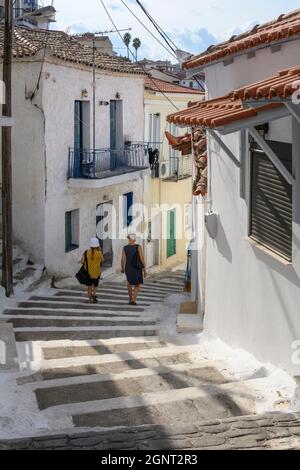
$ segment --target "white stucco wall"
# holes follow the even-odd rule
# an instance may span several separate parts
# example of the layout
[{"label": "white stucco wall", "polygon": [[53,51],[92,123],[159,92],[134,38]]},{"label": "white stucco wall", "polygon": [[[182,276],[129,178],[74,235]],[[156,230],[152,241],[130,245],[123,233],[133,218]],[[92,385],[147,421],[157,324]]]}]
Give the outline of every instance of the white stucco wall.
[{"label": "white stucco wall", "polygon": [[[207,253],[205,329],[211,334],[227,342],[233,347],[247,349],[263,362],[269,362],[284,368],[293,374],[300,374],[300,366],[292,363],[292,343],[300,338],[300,318],[299,313],[300,289],[299,194],[300,182],[299,159],[295,159],[295,169],[297,180],[294,196],[293,251],[293,263],[289,264],[250,243],[248,239],[249,199],[244,200],[240,196],[240,171],[210,137],[208,146],[211,160],[211,191],[212,209],[219,214],[218,234],[215,241],[208,237]],[[206,69],[206,81],[210,99],[228,92],[235,88],[260,80],[285,67],[300,64],[299,40],[283,45],[281,51],[272,54],[269,48],[257,52],[255,59],[248,59],[244,56],[235,59],[234,63],[226,67],[221,64]],[[285,119],[271,124],[269,138],[285,142],[291,142],[291,119]],[[239,159],[239,134],[235,133],[221,138]],[[249,161],[246,176],[248,190],[250,179]],[[294,135],[300,135],[299,125]]]},{"label": "white stucco wall", "polygon": [[[86,99],[91,101],[90,110],[90,142],[92,142],[92,78],[91,69],[87,70],[60,65],[56,65],[47,63],[44,69],[43,106],[46,118],[47,178],[47,184],[45,236],[45,263],[48,270],[55,274],[64,275],[74,274],[78,268],[77,262],[88,245],[90,239],[96,232],[96,206],[108,200],[112,201],[118,212],[119,204],[119,197],[130,191],[134,191],[134,201],[141,203],[143,198],[143,181],[138,173],[133,179],[137,180],[98,189],[85,190],[81,189],[69,188],[67,182],[68,156],[68,148],[74,146],[74,101],[83,99],[81,93],[84,89],[88,91],[88,95]],[[143,100],[144,86],[142,77],[109,75],[98,73],[97,77],[96,94],[96,148],[110,148],[110,106],[100,106],[98,101],[110,101],[119,93],[123,102],[123,128],[124,140],[143,141],[144,123]],[[79,249],[65,254],[65,211],[80,210],[80,244]],[[113,245],[115,266],[119,266],[119,254],[122,241],[114,240]]]},{"label": "white stucco wall", "polygon": [[262,80],[281,70],[292,66],[296,66],[300,64],[300,39],[282,44],[281,49],[273,53],[270,46],[256,51],[255,57],[248,59],[247,54],[242,55],[235,57],[232,64],[225,66],[223,62],[217,63],[209,67],[205,68],[205,75],[208,94],[209,99],[221,96],[231,91],[236,88]]},{"label": "white stucco wall", "polygon": [[15,120],[15,125],[12,129],[12,146],[13,196],[13,229],[15,239],[31,256],[34,261],[44,261],[44,214],[45,192],[45,177],[44,173],[45,159],[44,124],[43,114],[40,108],[41,104],[40,95],[33,103],[25,97],[26,91],[33,90],[36,86],[40,70],[40,64],[34,63],[30,64],[14,63],[13,68],[13,116]]}]

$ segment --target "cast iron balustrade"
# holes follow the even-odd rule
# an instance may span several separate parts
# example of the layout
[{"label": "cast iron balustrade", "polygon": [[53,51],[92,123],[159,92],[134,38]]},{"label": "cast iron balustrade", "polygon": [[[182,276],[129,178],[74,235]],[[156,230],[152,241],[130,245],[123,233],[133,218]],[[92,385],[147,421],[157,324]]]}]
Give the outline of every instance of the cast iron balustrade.
[{"label": "cast iron balustrade", "polygon": [[100,179],[120,175],[131,172],[148,168],[149,166],[145,152],[144,146],[140,144],[129,145],[125,145],[123,149],[98,149],[94,150],[88,149],[79,149],[69,148],[68,177],[70,179]]}]

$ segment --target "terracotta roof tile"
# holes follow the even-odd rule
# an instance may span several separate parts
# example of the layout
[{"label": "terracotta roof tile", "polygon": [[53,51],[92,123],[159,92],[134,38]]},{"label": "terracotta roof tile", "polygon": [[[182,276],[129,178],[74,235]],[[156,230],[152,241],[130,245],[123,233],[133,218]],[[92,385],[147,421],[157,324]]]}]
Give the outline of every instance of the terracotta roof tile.
[{"label": "terracotta roof tile", "polygon": [[[275,75],[264,80],[254,83],[233,91],[227,95],[216,99],[201,101],[196,103],[184,110],[172,114],[167,117],[168,122],[180,125],[189,126],[201,126],[210,128],[227,125],[232,122],[257,116],[259,113],[279,107],[283,106],[281,101],[289,98],[300,86],[300,66],[280,71]],[[246,105],[245,100],[259,100],[263,99],[268,101],[259,107]],[[278,101],[273,99],[278,97]]]},{"label": "terracotta roof tile", "polygon": [[289,38],[295,36],[300,36],[300,10],[295,11],[285,15],[281,15],[278,19],[256,27],[248,32],[238,36],[233,36],[230,40],[215,46],[211,46],[206,51],[199,55],[193,57],[182,65],[184,69],[190,69],[203,66],[219,59],[224,58],[241,51],[245,50],[264,44],[270,44],[276,41]]},{"label": "terracotta roof tile", "polygon": [[261,112],[267,111],[283,105],[280,103],[273,103],[267,104],[258,108],[250,107],[245,108],[241,99],[233,100],[232,96],[228,96],[212,100],[200,102],[195,106],[172,114],[167,117],[168,122],[180,125],[189,126],[199,126],[211,128],[227,125],[233,122],[257,116]]},{"label": "terracotta roof tile", "polygon": [[231,96],[235,99],[239,98],[244,100],[251,99],[259,100],[263,98],[269,100],[275,97],[281,99],[287,99],[294,93],[296,89],[299,89],[300,75],[300,66],[298,66],[293,68],[284,70],[277,73],[276,75],[256,83],[241,88],[232,92]]},{"label": "terracotta roof tile", "polygon": [[[71,63],[89,66],[93,66],[93,48],[82,44],[64,32],[52,30],[31,29],[23,27],[15,27],[14,34],[13,53],[15,58],[20,58],[33,56],[46,47],[49,54],[64,61]],[[112,57],[107,54],[96,51],[96,67],[99,69],[112,72],[119,72],[123,73],[145,75],[141,68],[135,64],[130,63],[118,57]],[[3,57],[4,30],[3,26],[0,26],[0,53]]]},{"label": "terracotta roof tile", "polygon": [[161,91],[165,93],[178,93],[191,94],[200,95],[204,96],[204,93],[202,91],[187,87],[185,87],[171,83],[166,81],[153,78],[151,79],[146,77],[145,82],[145,88],[152,91],[159,92]]}]

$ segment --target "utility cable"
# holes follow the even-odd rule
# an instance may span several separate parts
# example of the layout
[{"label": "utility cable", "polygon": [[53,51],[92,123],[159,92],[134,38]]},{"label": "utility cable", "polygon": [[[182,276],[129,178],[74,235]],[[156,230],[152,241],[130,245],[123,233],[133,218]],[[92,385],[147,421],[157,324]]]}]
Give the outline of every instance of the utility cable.
[{"label": "utility cable", "polygon": [[[148,77],[149,79],[158,90],[168,101],[178,112],[180,110],[179,109],[175,103],[162,91],[154,79],[151,77],[143,66],[143,65],[137,62],[136,64],[137,64]],[[115,23],[106,6],[105,5],[103,0],[100,0],[101,3],[107,15],[114,27],[118,33],[123,43],[125,43],[124,40]],[[134,54],[130,48],[128,46],[128,49],[134,59],[135,58]]]}]

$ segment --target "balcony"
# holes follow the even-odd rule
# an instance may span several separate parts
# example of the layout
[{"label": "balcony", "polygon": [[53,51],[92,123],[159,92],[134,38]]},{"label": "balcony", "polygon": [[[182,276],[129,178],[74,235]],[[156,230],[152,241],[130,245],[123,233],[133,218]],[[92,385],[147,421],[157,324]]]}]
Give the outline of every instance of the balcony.
[{"label": "balcony", "polygon": [[163,179],[167,181],[176,182],[189,178],[193,176],[193,157],[190,155],[188,156],[171,157],[169,160],[169,170],[167,175]]},{"label": "balcony", "polygon": [[[143,144],[136,144],[134,145],[126,146],[122,149],[118,150],[114,149],[98,149],[94,150],[82,149],[69,149],[68,172],[69,185],[74,187],[83,186],[88,188],[104,186],[129,181],[136,177],[133,173],[148,171],[149,165]],[[84,180],[87,184],[81,184]]]}]

